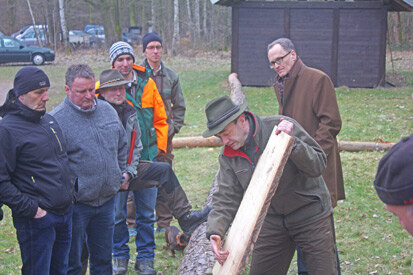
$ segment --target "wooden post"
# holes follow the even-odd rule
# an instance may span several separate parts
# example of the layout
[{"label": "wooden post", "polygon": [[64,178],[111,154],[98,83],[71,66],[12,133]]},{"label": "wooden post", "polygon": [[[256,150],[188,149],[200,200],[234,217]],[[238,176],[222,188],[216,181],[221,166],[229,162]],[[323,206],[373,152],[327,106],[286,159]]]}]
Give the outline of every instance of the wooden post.
[{"label": "wooden post", "polygon": [[276,125],[263,153],[260,158],[252,176],[251,180],[233,222],[223,247],[224,251],[228,250],[230,253],[223,266],[216,262],[213,271],[213,275],[224,275],[241,274],[248,260],[250,252],[259,234],[272,198],[275,193],[285,165],[291,152],[293,145],[293,138],[283,132],[278,135],[274,133],[277,126]]}]

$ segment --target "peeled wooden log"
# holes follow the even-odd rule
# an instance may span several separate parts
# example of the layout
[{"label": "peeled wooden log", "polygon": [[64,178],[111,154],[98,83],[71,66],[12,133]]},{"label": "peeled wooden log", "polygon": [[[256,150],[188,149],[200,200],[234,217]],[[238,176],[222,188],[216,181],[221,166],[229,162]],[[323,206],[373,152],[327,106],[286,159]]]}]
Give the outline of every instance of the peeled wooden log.
[{"label": "peeled wooden log", "polygon": [[[215,137],[204,138],[200,136],[192,137],[173,138],[173,148],[180,148],[185,147],[189,148],[198,147],[219,147],[223,145],[219,138]],[[359,151],[387,151],[396,143],[388,143],[366,142],[357,142],[343,141],[339,141],[339,150],[342,151],[356,152]]]},{"label": "peeled wooden log", "polygon": [[386,143],[366,142],[356,142],[344,141],[340,141],[338,142],[339,146],[339,150],[342,151],[356,152],[361,151],[387,151],[396,143]]},{"label": "peeled wooden log", "polygon": [[[276,192],[280,180],[286,163],[293,147],[294,139],[287,134],[282,132],[278,135],[272,134],[266,146],[264,151],[260,157],[249,184],[244,194],[241,202],[224,243],[222,250],[230,252],[226,261],[222,266],[216,261],[213,271],[213,275],[242,274],[254,245],[257,239],[262,226],[273,196]],[[276,131],[277,127],[276,125],[272,132]]]},{"label": "peeled wooden log", "polygon": [[228,81],[231,89],[231,93],[230,97],[235,104],[240,105],[246,101],[246,98],[242,90],[242,85],[238,78],[236,73],[231,73],[228,78]]}]

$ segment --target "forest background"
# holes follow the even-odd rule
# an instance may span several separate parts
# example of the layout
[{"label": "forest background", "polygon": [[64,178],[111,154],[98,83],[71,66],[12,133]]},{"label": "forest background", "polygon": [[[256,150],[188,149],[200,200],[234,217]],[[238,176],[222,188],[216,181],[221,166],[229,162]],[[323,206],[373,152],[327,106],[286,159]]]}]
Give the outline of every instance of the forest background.
[{"label": "forest background", "polygon": [[[84,30],[85,25],[91,24],[104,26],[106,38],[106,43],[100,47],[106,48],[116,41],[120,40],[122,36],[122,29],[132,26],[142,26],[142,35],[151,29],[157,31],[164,40],[164,48],[168,54],[192,56],[203,51],[227,50],[231,48],[231,8],[211,4],[211,0],[59,0],[0,0],[0,31],[7,35],[14,33],[23,27],[34,23],[49,25],[47,39],[49,43],[49,47],[55,50],[69,50],[66,40],[68,30]],[[406,12],[390,12],[388,19],[388,39],[393,47],[406,49],[412,46],[413,36],[413,14]]]}]

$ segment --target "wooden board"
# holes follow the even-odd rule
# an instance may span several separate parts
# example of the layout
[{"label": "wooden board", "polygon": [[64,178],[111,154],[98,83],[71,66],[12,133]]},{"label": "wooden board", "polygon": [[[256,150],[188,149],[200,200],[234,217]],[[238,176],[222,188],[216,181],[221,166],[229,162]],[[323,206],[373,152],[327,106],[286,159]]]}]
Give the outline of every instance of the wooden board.
[{"label": "wooden board", "polygon": [[[293,145],[293,138],[283,132],[278,135],[272,134],[263,153],[260,158],[252,176],[250,183],[246,191],[228,234],[223,247],[224,251],[228,250],[230,253],[226,261],[222,267],[217,261],[213,270],[213,275],[222,275],[241,274],[247,262],[249,254],[258,236],[272,198],[275,193],[285,165],[291,152]],[[275,126],[272,133],[274,133],[277,126]]]}]

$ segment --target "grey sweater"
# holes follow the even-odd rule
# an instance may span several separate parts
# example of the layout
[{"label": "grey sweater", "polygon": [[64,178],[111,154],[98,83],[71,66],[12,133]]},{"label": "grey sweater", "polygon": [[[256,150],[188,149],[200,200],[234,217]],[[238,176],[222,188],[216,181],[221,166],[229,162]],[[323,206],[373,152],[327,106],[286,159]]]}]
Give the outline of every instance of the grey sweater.
[{"label": "grey sweater", "polygon": [[107,102],[97,99],[94,108],[87,110],[82,110],[76,106],[66,97],[64,101],[53,110],[50,113],[58,122],[63,132],[63,135],[66,141],[70,167],[78,179],[77,202],[96,207],[102,205],[111,199],[120,187],[122,174],[125,170],[127,155],[127,140],[125,130],[121,123],[115,110]]}]

